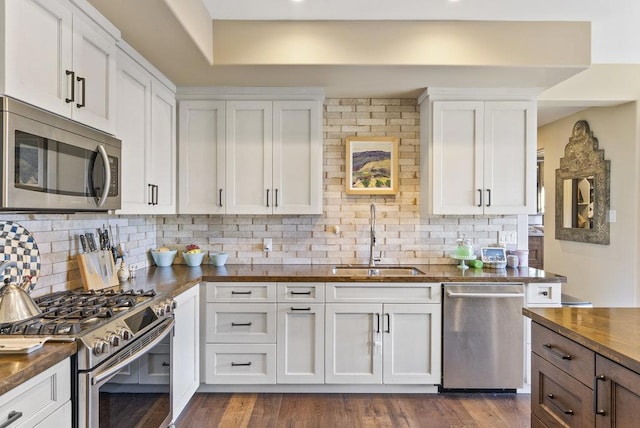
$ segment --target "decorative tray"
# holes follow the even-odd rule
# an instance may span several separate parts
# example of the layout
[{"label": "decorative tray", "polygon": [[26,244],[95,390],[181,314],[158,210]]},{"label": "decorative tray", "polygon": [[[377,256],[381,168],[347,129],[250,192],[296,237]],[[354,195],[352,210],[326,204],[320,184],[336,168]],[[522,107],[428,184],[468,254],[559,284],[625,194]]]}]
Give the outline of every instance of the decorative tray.
[{"label": "decorative tray", "polygon": [[19,337],[14,337],[0,338],[0,354],[27,354],[40,349],[47,340],[52,338],[48,336],[46,337],[29,338]]}]

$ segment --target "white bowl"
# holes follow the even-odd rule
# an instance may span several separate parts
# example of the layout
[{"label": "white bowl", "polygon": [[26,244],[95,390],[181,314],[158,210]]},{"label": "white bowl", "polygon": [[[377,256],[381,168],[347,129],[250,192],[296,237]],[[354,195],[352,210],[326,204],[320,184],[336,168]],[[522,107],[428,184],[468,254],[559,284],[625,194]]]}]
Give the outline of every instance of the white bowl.
[{"label": "white bowl", "polygon": [[213,265],[218,266],[224,266],[226,262],[228,257],[228,253],[220,252],[211,252],[210,254],[210,258]]},{"label": "white bowl", "polygon": [[193,253],[183,252],[182,255],[186,265],[193,267],[200,266],[206,253],[206,252]]},{"label": "white bowl", "polygon": [[172,250],[164,252],[158,252],[154,250],[151,250],[151,254],[153,259],[155,263],[158,267],[164,267],[172,265],[177,253],[177,250]]}]

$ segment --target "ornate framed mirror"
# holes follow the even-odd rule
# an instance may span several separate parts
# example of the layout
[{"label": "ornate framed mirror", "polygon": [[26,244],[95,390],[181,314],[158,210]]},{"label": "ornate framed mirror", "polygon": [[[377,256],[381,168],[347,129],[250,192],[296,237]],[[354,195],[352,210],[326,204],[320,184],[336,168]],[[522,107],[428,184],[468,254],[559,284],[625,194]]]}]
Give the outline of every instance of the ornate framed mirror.
[{"label": "ornate framed mirror", "polygon": [[610,161],[604,159],[604,150],[598,148],[598,141],[593,135],[587,121],[582,120],[575,123],[569,142],[565,147],[565,156],[560,159],[560,168],[556,170],[555,231],[556,239],[608,245],[610,233],[609,221],[608,217],[610,200]]}]

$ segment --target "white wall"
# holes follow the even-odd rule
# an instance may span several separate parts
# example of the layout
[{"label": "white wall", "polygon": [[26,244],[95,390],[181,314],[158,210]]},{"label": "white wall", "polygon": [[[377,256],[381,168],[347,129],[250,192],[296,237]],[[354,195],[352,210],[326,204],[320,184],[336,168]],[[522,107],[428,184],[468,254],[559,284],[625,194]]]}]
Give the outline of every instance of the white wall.
[{"label": "white wall", "polygon": [[[633,102],[613,107],[598,107],[589,109],[539,128],[538,133],[539,147],[545,148],[545,165],[544,176],[546,196],[545,207],[545,270],[567,276],[568,282],[562,292],[588,299],[596,306],[636,306],[640,305],[638,269],[638,232],[640,189],[638,178],[640,145],[638,130],[638,117],[637,104]],[[616,211],[616,222],[610,224],[610,245],[601,245],[555,240],[555,171],[559,166],[559,159],[564,156],[564,147],[568,143],[574,123],[579,120],[587,120],[594,135],[599,140],[599,148],[604,149],[605,158],[611,160],[611,174],[610,183],[611,195],[610,208]]]}]

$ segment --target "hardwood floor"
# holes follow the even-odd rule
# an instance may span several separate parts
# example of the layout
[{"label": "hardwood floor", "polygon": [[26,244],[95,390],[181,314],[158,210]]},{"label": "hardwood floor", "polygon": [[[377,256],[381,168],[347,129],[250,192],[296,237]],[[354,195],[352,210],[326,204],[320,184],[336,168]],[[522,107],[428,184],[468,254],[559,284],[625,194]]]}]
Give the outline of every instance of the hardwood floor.
[{"label": "hardwood floor", "polygon": [[221,393],[211,394],[197,393],[176,423],[176,428],[205,427],[237,428],[244,427],[316,427],[320,428],[365,427],[427,427],[431,428],[458,427],[517,428],[530,426],[530,394],[451,394],[288,394],[229,394]]}]

